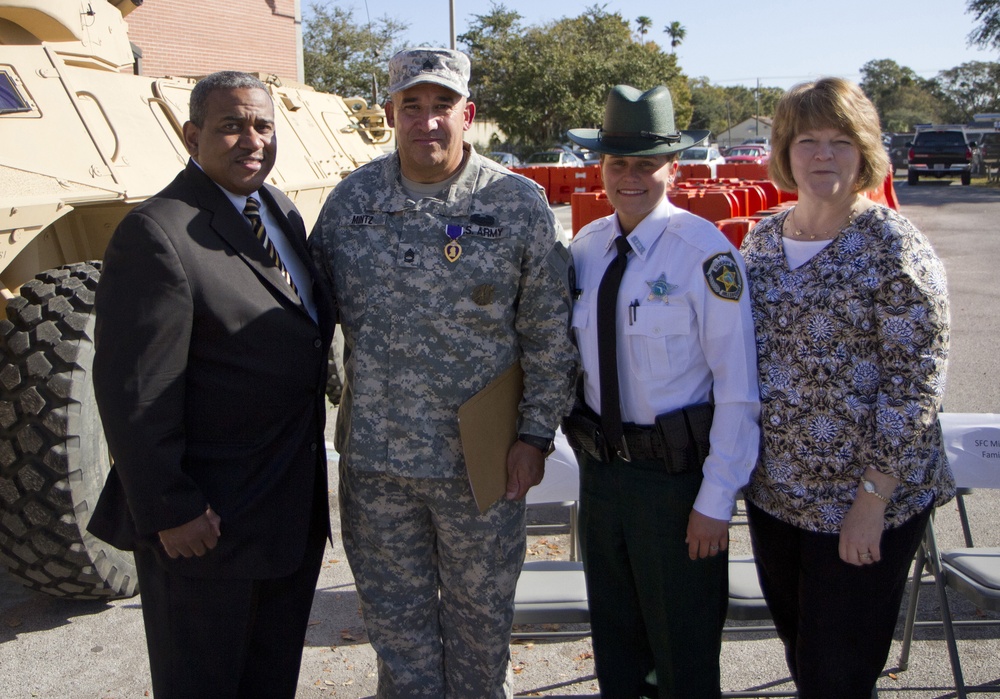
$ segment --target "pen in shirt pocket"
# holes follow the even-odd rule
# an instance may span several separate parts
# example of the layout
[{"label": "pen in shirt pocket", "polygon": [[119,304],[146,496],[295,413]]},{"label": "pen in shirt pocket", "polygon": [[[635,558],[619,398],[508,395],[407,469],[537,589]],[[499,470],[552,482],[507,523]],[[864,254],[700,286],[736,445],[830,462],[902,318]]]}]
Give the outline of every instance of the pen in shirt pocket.
[{"label": "pen in shirt pocket", "polygon": [[639,302],[636,298],[629,306],[629,324],[633,325],[637,318],[637,310],[639,306]]}]

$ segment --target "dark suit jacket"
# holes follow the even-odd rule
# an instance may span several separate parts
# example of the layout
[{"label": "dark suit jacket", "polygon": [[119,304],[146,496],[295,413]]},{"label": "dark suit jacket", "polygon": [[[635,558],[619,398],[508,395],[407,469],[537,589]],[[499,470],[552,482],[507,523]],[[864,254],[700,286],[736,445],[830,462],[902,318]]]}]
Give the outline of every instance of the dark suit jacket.
[{"label": "dark suit jacket", "polygon": [[[151,544],[168,570],[197,577],[278,577],[294,571],[302,561],[312,516],[319,516],[329,531],[324,433],[327,354],[334,322],[329,293],[313,283],[319,323],[313,322],[252,233],[250,225],[206,174],[191,162],[167,188],[126,215],[109,244],[97,293],[94,375],[96,398],[114,465],[88,526],[89,532],[123,550]],[[219,546],[203,557],[170,560],[159,547],[157,532],[184,524],[202,514],[209,504],[222,518]],[[304,225],[291,200],[267,184],[260,193],[271,211],[284,223],[284,232],[312,273]]]}]

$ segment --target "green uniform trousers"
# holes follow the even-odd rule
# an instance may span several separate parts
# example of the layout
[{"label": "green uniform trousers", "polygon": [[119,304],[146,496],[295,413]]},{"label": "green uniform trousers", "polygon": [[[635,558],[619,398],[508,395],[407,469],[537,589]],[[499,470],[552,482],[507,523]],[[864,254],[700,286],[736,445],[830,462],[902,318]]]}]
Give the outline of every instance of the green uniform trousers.
[{"label": "green uniform trousers", "polygon": [[580,536],[591,614],[596,671],[603,699],[636,699],[640,697],[695,699],[720,696],[720,667],[721,635],[728,603],[728,553],[691,561],[685,541],[688,519],[702,481],[701,470],[675,475],[665,473],[662,461],[601,462],[584,453],[577,453],[581,471]]}]

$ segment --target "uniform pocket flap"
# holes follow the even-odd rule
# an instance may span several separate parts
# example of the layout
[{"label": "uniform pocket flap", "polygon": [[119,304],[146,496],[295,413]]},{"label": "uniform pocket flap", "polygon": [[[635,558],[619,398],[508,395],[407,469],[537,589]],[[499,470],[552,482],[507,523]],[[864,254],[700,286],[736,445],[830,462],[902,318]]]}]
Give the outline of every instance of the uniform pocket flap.
[{"label": "uniform pocket flap", "polygon": [[630,311],[630,320],[625,326],[626,334],[658,338],[673,335],[690,335],[690,326],[691,312],[688,307],[676,306],[667,307],[639,306]]}]

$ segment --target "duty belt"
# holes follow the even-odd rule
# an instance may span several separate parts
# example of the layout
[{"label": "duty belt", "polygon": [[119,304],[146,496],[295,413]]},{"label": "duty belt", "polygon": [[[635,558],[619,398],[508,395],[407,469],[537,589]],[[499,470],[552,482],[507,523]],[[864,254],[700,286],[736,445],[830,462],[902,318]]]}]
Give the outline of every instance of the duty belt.
[{"label": "duty belt", "polygon": [[678,474],[700,469],[709,451],[709,436],[714,410],[710,404],[697,404],[657,416],[655,425],[645,426],[629,423],[623,424],[624,436],[620,445],[609,445],[600,427],[600,418],[587,406],[578,406],[563,422],[563,429],[572,448],[585,453],[602,463],[610,463],[617,457],[627,461],[660,461],[667,473]]}]

